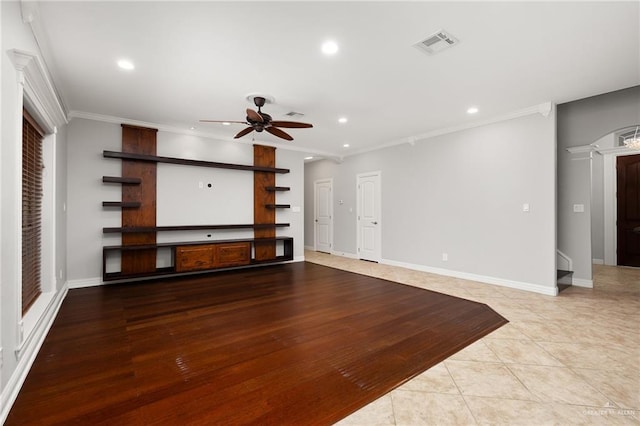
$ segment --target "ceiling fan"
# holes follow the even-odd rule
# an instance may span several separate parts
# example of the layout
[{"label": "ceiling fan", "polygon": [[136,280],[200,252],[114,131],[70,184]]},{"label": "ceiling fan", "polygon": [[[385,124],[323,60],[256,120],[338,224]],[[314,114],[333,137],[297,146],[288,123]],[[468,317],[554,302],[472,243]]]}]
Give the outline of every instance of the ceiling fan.
[{"label": "ceiling fan", "polygon": [[245,124],[249,126],[238,133],[233,137],[236,139],[244,136],[254,131],[259,132],[266,131],[277,137],[291,141],[294,138],[287,133],[280,129],[280,127],[287,128],[311,128],[313,124],[304,123],[300,122],[272,120],[270,115],[261,111],[261,107],[265,105],[266,101],[266,97],[256,96],[253,99],[258,109],[257,111],[247,107],[246,114],[247,112],[246,121],[234,121],[212,120],[200,120],[200,122],[238,123]]}]

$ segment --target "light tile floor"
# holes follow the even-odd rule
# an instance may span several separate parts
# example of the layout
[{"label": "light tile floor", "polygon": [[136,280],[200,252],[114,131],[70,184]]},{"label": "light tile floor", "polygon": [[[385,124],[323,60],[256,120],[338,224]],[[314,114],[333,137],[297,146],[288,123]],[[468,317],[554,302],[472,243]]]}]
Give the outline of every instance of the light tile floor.
[{"label": "light tile floor", "polygon": [[594,289],[572,287],[554,297],[395,267],[307,251],[305,255],[307,261],[415,286],[487,304],[511,322],[341,421],[338,425],[514,425],[622,424],[640,425],[640,269],[594,265]]}]

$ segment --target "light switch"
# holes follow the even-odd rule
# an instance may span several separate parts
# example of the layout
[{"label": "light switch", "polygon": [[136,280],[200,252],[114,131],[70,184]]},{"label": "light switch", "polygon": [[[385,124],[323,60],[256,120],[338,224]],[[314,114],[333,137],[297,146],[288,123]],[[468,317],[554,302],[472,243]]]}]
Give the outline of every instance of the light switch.
[{"label": "light switch", "polygon": [[530,211],[530,207],[529,203],[524,203],[522,206],[523,213],[524,212],[528,212]]},{"label": "light switch", "polygon": [[573,207],[573,212],[578,213],[583,213],[584,211],[584,204],[574,204]]}]

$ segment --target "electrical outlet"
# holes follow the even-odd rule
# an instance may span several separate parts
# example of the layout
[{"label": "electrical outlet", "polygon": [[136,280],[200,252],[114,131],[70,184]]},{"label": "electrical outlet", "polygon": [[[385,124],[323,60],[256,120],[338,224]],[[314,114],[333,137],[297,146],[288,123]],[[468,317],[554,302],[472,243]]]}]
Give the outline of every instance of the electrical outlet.
[{"label": "electrical outlet", "polygon": [[442,253],[442,261],[448,261],[448,253]]}]

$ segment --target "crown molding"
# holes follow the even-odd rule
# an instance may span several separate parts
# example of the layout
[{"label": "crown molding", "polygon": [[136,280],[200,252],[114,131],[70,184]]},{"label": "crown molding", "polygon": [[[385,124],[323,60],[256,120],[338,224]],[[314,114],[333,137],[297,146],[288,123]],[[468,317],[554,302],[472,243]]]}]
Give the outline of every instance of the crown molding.
[{"label": "crown molding", "polygon": [[190,135],[222,142],[230,142],[246,144],[250,145],[257,144],[274,147],[280,149],[305,153],[307,155],[319,156],[336,161],[339,157],[332,153],[310,149],[306,149],[301,147],[276,143],[260,140],[254,137],[250,140],[235,139],[227,136],[221,136],[217,134],[193,130],[186,130],[179,127],[163,125],[162,124],[129,119],[118,117],[87,112],[73,110],[67,115],[70,122],[73,118],[77,118],[116,124],[126,124],[136,126],[156,129],[160,131],[183,135]]},{"label": "crown molding", "polygon": [[407,143],[414,147],[416,142],[421,142],[435,137],[493,124],[536,114],[539,114],[546,118],[550,115],[554,108],[554,104],[550,102],[544,103],[518,110],[502,115],[490,118],[434,130],[433,131],[398,139],[373,147],[355,151],[345,155],[347,157],[361,154]]},{"label": "crown molding", "polygon": [[38,55],[18,49],[11,49],[7,53],[18,74],[18,81],[24,88],[25,104],[35,109],[38,114],[45,122],[41,124],[45,127],[48,132],[55,133],[56,126],[60,126],[68,123],[66,115],[47,72],[44,64]]}]

